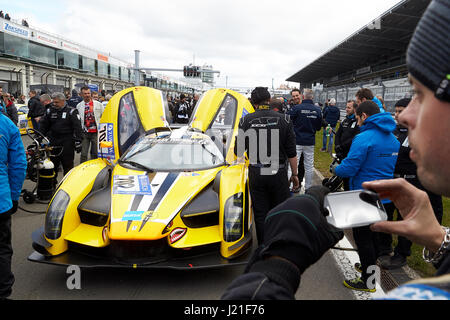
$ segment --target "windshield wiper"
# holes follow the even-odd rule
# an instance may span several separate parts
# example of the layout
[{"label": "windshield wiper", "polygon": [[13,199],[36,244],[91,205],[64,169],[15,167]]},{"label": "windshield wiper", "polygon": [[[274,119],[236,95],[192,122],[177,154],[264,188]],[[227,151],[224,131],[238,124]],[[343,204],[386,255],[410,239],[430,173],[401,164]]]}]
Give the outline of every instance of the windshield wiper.
[{"label": "windshield wiper", "polygon": [[119,160],[119,163],[122,164],[128,164],[132,166],[143,170],[144,171],[151,173],[155,171],[154,170],[143,165],[137,162],[126,160]]},{"label": "windshield wiper", "polygon": [[218,156],[206,148],[205,144],[201,144],[202,148],[206,151],[211,155],[212,155],[212,160],[214,164],[215,162],[215,160],[217,157]]}]

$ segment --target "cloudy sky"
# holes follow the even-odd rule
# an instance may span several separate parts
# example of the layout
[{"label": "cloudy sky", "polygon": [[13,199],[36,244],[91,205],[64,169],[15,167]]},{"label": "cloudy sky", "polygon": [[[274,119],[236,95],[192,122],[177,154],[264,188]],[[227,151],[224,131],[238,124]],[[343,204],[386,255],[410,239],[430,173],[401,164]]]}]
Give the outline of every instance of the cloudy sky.
[{"label": "cloudy sky", "polygon": [[400,0],[296,0],[227,0],[223,1],[209,0],[89,0],[39,0],[0,0],[0,10],[10,13],[13,19],[26,18],[30,25],[62,36],[71,40],[133,63],[135,49],[141,50],[141,66],[152,68],[181,68],[195,60],[196,65],[211,64],[215,70],[221,70],[220,77],[216,77],[216,85],[221,86],[236,86],[252,87],[261,85],[271,87],[273,82],[276,88],[287,78],[305,66],[396,4]]}]

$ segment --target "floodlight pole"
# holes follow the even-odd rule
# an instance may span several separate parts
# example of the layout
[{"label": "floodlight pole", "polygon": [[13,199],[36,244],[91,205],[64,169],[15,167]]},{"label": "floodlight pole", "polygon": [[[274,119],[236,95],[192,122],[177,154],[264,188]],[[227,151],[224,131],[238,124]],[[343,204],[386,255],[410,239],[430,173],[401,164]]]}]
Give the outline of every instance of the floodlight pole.
[{"label": "floodlight pole", "polygon": [[140,67],[140,52],[139,50],[135,50],[135,67],[134,71],[135,75],[135,86],[139,86],[140,84],[140,73],[139,75]]}]

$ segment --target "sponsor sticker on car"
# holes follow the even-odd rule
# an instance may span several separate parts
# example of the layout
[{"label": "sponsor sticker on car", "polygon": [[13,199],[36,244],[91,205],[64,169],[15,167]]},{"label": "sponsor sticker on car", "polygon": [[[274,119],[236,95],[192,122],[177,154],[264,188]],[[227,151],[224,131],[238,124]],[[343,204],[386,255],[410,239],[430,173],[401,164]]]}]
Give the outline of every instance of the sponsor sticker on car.
[{"label": "sponsor sticker on car", "polygon": [[122,219],[122,221],[140,221],[144,212],[145,211],[126,211],[123,216]]},{"label": "sponsor sticker on car", "polygon": [[98,157],[101,158],[115,160],[114,143],[114,125],[111,123],[99,123],[98,140]]}]

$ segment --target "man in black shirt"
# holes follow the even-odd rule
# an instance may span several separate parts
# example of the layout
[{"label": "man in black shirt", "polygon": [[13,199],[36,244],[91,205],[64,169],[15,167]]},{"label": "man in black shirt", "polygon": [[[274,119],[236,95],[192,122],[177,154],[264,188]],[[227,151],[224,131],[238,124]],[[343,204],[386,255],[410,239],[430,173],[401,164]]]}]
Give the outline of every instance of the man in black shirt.
[{"label": "man in black shirt", "polygon": [[51,107],[47,110],[45,115],[40,122],[40,130],[42,134],[48,137],[52,146],[62,146],[63,148],[62,152],[58,157],[51,157],[55,167],[55,172],[58,172],[58,168],[61,162],[63,169],[64,175],[68,173],[74,166],[74,151],[76,150],[78,154],[81,150],[82,132],[80,118],[77,109],[69,107],[66,103],[64,94],[60,93],[55,93],[53,96],[53,102]]},{"label": "man in black shirt", "polygon": [[[338,159],[342,160],[347,157],[354,137],[359,133],[359,128],[355,114],[355,110],[357,106],[356,102],[352,100],[347,102],[346,109],[346,117],[341,123],[340,127],[336,133],[335,142],[335,149],[336,155]],[[349,191],[349,178],[343,178],[344,190]]]},{"label": "man in black shirt", "polygon": [[31,90],[29,93],[30,100],[28,102],[28,117],[30,117],[34,129],[39,131],[39,122],[41,118],[45,113],[45,110],[41,103],[39,98],[35,90]]},{"label": "man in black shirt", "polygon": [[256,111],[242,118],[239,125],[239,131],[235,147],[235,154],[241,158],[246,150],[249,160],[249,182],[258,242],[262,244],[265,217],[269,211],[290,197],[289,180],[287,174],[287,162],[289,161],[292,172],[291,180],[295,189],[299,187],[295,138],[294,132],[289,116],[281,114],[270,109],[269,105],[270,99],[270,94],[266,88],[258,87],[251,93],[251,99]]}]

